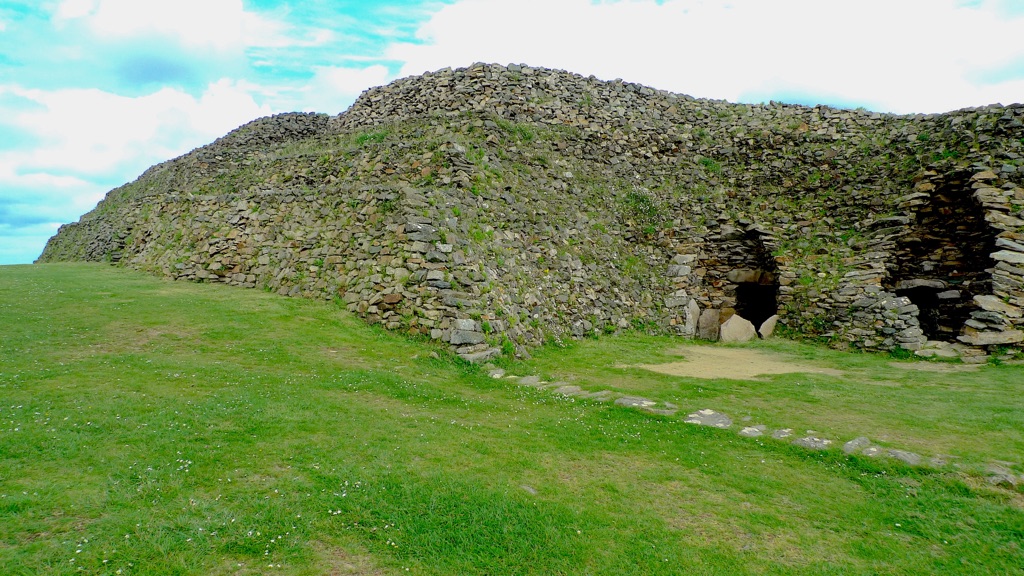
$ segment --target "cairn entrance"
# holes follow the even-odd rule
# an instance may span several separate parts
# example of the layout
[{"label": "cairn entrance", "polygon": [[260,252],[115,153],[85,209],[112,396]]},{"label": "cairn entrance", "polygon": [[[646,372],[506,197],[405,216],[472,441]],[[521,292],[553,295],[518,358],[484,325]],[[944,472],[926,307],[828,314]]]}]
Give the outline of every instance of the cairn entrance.
[{"label": "cairn entrance", "polygon": [[720,251],[702,263],[707,268],[706,283],[709,288],[712,306],[720,309],[724,312],[731,311],[748,320],[757,328],[778,312],[778,273],[774,258],[767,250],[758,231],[743,232],[727,225],[722,228],[722,241],[718,246]]},{"label": "cairn entrance", "polygon": [[989,255],[996,250],[995,235],[985,221],[983,208],[973,196],[968,173],[959,173],[927,186],[929,195],[924,204],[918,207],[910,232],[897,241],[895,257],[896,268],[887,287],[898,295],[906,297],[919,308],[919,323],[926,337],[931,340],[955,341],[973,311],[978,309],[972,297],[991,293],[992,287],[990,269],[996,264]]},{"label": "cairn entrance", "polygon": [[753,273],[748,281],[737,282],[735,293],[735,309],[737,314],[752,322],[755,327],[759,327],[769,318],[777,313],[778,309],[777,297],[778,293],[778,285],[774,273],[762,269],[735,271],[745,275],[748,271]]}]

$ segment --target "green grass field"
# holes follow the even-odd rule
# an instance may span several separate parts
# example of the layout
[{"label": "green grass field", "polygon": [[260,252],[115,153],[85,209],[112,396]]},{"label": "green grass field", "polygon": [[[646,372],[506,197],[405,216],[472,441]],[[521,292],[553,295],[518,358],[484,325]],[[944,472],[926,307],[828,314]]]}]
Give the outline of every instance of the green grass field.
[{"label": "green grass field", "polygon": [[[893,367],[890,356],[846,353],[781,340],[756,344],[760,351],[840,370],[843,376],[787,374],[754,381],[667,376],[624,365],[675,361],[676,339],[628,335],[539,350],[530,361],[502,364],[506,370],[674,402],[684,411],[710,407],[775,427],[810,428],[838,441],[835,449],[817,453],[770,439],[752,439],[614,405],[568,398],[498,379],[449,357],[441,348],[366,326],[334,305],[221,286],[176,283],[101,265],[0,266],[0,573],[16,575],[455,574],[1024,574],[1024,490],[987,485],[983,467],[1002,460],[1018,474],[1024,473],[1024,365],[988,365],[975,372],[926,372]],[[857,435],[926,455],[947,454],[957,466],[913,469],[887,458],[847,457],[837,446]]]}]

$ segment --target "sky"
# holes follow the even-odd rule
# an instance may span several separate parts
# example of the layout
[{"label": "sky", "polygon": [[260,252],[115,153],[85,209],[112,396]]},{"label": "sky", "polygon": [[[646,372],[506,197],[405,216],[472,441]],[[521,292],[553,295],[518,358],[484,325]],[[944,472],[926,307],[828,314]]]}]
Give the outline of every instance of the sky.
[{"label": "sky", "polygon": [[295,111],[342,113],[365,89],[410,75],[477,62],[526,64],[561,69],[609,80],[618,78],[692,96],[750,103],[776,101],[901,113],[932,113],[995,103],[1024,102],[1024,0],[167,0],[0,0],[0,264],[32,263],[61,224],[76,221],[112,189],[138,177],[146,168],[206,144],[258,116]]}]

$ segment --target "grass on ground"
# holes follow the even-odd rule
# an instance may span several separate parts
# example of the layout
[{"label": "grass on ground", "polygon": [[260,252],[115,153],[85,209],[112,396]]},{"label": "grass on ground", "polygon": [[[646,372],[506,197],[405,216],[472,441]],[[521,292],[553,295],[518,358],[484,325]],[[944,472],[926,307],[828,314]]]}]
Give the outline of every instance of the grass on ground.
[{"label": "grass on ground", "polygon": [[1013,460],[1020,463],[1024,450],[1024,366],[1017,364],[990,364],[973,371],[969,365],[941,361],[897,360],[883,354],[840,351],[776,338],[741,346],[804,364],[840,371],[841,375],[809,373],[777,374],[751,380],[689,378],[656,373],[637,366],[685,361],[686,349],[677,339],[630,335],[621,337],[581,341],[564,350],[551,346],[536,353],[519,369],[593,389],[605,389],[670,402],[690,410],[709,408],[775,428],[793,428],[799,434],[811,429],[825,437],[845,441],[863,435],[880,444],[932,456],[952,457],[961,467],[980,471],[988,462]]},{"label": "grass on ground", "polygon": [[[257,291],[165,281],[103,265],[71,265],[0,267],[0,563],[5,574],[932,574],[1019,573],[1024,524],[1021,493],[987,486],[968,470],[907,468],[891,461],[847,457],[837,450],[815,453],[771,440],[753,440],[611,405],[568,399],[492,378],[423,344],[364,325],[332,304],[285,298]],[[884,435],[903,448],[955,454],[970,465],[994,458],[1021,462],[1021,367],[992,365],[976,373],[931,374],[894,370],[885,356],[845,354],[787,342],[764,344],[772,351],[843,370],[850,376],[777,376],[762,382],[687,379],[616,366],[672,360],[673,339],[628,336],[539,351],[531,361],[506,366],[512,373],[534,373],[673,401],[686,409],[711,407],[774,425],[821,430],[838,436]]]}]

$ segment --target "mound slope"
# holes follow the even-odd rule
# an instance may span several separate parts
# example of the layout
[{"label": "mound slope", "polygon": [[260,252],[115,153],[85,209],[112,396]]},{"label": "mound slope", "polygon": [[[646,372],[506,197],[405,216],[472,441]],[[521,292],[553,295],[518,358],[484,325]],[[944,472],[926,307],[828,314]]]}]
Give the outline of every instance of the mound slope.
[{"label": "mound slope", "polygon": [[1024,341],[1024,105],[989,106],[935,115],[903,116],[775,103],[750,105],[698,99],[621,81],[606,82],[554,69],[480,64],[403,79],[366,92],[341,115],[287,114],[257,120],[200,149],[151,168],[135,181],[114,190],[91,212],[53,236],[39,261],[103,260],[179,279],[225,283],[314,298],[338,298],[368,321],[445,341],[474,361],[557,339],[635,328],[687,336],[716,337],[719,324],[736,312],[756,323],[778,313],[783,330],[863,348],[954,349],[967,356]]}]

